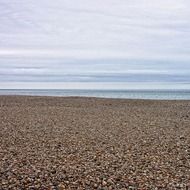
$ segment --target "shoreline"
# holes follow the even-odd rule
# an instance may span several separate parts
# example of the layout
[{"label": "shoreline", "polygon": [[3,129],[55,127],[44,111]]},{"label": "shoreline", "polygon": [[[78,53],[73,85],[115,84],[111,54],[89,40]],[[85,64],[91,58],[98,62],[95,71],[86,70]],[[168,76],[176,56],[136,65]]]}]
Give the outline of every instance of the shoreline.
[{"label": "shoreline", "polygon": [[40,89],[32,90],[26,89],[20,90],[22,89],[18,90],[14,89],[16,90],[0,90],[0,95],[13,95],[18,96],[16,95],[29,96],[38,96],[45,97],[43,96],[52,97],[91,97],[96,98],[127,99],[132,99],[139,100],[137,99],[144,100],[190,100],[190,91],[188,90],[61,90],[63,89],[55,90],[51,89],[51,90],[44,89],[38,90]]},{"label": "shoreline", "polygon": [[190,99],[152,99],[144,98],[146,99],[136,98],[122,98],[106,97],[89,96],[67,96],[59,95],[61,96],[56,95],[58,96],[52,95],[21,95],[23,94],[17,95],[4,95],[0,94],[0,98],[3,97],[8,97],[6,98],[10,97],[15,98],[13,97],[18,98],[20,97],[25,98],[54,98],[58,99],[56,98],[65,99],[95,99],[100,100],[98,99],[103,100],[116,100],[120,101],[118,100],[127,101],[153,101],[160,102],[158,101],[163,102],[179,102],[177,101],[181,102],[179,101],[186,102],[190,102]]}]

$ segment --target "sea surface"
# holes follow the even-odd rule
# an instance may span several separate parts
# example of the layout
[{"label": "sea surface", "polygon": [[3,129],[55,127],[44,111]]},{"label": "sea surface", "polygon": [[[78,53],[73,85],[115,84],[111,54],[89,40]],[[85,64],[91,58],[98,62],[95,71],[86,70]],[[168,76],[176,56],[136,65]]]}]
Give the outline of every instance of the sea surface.
[{"label": "sea surface", "polygon": [[47,89],[43,90],[35,89],[13,89],[0,89],[0,95],[20,95],[41,96],[61,96],[66,97],[71,96],[92,97],[114,98],[138,99],[146,99],[175,100],[190,100],[190,90],[65,90],[61,89],[57,90],[53,89]]}]

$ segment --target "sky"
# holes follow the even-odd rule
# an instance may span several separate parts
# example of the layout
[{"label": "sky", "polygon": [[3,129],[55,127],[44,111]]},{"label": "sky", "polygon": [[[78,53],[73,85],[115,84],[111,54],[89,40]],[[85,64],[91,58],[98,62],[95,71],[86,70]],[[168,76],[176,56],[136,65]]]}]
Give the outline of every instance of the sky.
[{"label": "sky", "polygon": [[0,88],[94,88],[106,88],[106,86],[117,88],[190,88],[190,1],[186,0],[74,0],[7,0],[0,0]]}]

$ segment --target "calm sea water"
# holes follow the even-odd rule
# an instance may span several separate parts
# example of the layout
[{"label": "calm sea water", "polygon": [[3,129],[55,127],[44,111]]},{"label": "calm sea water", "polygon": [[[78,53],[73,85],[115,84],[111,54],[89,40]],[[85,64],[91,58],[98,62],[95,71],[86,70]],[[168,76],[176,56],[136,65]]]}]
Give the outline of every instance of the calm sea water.
[{"label": "calm sea water", "polygon": [[12,90],[7,90],[1,89],[0,91],[0,95],[22,95],[43,96],[73,96],[92,97],[96,97],[113,98],[117,98],[138,99],[160,99],[173,100],[177,99],[190,100],[190,90],[61,90],[56,90],[50,89],[44,90],[38,90],[34,89],[30,90],[22,90],[18,89]]}]

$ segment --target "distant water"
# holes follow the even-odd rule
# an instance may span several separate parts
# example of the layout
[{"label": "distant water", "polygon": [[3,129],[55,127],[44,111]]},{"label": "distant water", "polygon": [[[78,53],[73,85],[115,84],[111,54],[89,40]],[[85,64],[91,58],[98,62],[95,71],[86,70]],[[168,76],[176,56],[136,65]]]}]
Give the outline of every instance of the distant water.
[{"label": "distant water", "polygon": [[94,97],[115,98],[138,99],[155,99],[176,100],[190,100],[190,90],[61,90],[56,90],[52,89],[42,90],[35,89],[29,90],[23,90],[19,89],[11,90],[13,89],[8,90],[0,89],[0,95],[21,95],[42,96],[62,96],[66,97],[71,96]]}]

